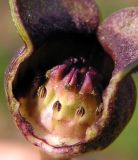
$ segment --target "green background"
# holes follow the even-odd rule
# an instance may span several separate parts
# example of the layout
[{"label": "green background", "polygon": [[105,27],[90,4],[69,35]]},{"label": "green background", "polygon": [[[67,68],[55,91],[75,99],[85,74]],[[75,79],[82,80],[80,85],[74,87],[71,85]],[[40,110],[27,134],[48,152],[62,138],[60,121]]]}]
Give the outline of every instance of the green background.
[{"label": "green background", "polygon": [[[12,120],[10,113],[9,113],[7,104],[5,99],[4,92],[4,74],[6,70],[6,68],[14,55],[15,55],[17,50],[21,47],[23,43],[17,33],[16,28],[15,28],[10,15],[10,11],[7,0],[0,0],[0,54],[0,143],[6,141],[17,141],[24,144],[24,143],[28,145],[28,144],[16,128]],[[87,159],[102,160],[137,160],[138,158],[138,109],[137,107],[133,117],[125,129],[115,142],[102,152],[96,152],[92,154],[87,156]],[[118,9],[130,6],[138,6],[138,0],[120,0],[116,1],[112,0],[97,0],[97,2],[99,6],[101,11],[101,14],[102,20],[113,12],[118,10]],[[135,76],[136,82],[137,86],[138,84],[138,76]],[[81,159],[86,159],[86,157],[82,157]]]}]

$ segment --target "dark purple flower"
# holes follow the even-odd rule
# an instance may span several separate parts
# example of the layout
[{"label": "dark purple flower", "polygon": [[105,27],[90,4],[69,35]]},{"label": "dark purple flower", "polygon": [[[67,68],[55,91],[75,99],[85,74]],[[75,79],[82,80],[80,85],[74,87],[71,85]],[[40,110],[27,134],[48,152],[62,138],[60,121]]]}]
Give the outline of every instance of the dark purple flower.
[{"label": "dark purple flower", "polygon": [[24,42],[24,47],[19,51],[17,56],[13,60],[9,67],[6,74],[5,83],[6,93],[12,114],[20,130],[29,141],[54,157],[60,157],[64,158],[73,157],[86,152],[106,148],[119,135],[130,119],[134,110],[136,103],[136,88],[132,77],[132,73],[136,72],[138,68],[138,7],[134,7],[121,10],[108,17],[101,25],[99,19],[99,13],[95,0],[10,0],[11,12],[16,26]]}]

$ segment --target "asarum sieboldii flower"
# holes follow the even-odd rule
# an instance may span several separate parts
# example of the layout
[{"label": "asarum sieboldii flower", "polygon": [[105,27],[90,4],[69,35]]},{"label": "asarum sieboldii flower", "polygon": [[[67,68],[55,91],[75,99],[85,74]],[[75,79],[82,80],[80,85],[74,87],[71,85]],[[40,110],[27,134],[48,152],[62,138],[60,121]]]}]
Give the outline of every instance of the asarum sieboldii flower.
[{"label": "asarum sieboldii flower", "polygon": [[24,42],[24,46],[13,60],[6,73],[5,83],[6,93],[11,112],[19,128],[26,138],[28,140],[48,154],[54,157],[66,158],[76,156],[86,152],[105,148],[119,135],[130,119],[134,110],[136,103],[136,88],[132,77],[132,73],[136,72],[138,67],[138,7],[133,7],[120,10],[107,18],[103,23],[99,24],[99,13],[95,0],[10,0],[11,12],[16,26]]}]

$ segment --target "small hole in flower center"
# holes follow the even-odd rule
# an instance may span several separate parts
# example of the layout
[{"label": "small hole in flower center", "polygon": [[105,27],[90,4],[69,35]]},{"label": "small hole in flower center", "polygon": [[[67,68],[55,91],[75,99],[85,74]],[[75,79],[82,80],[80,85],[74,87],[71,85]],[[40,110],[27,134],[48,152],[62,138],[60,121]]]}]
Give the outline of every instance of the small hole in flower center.
[{"label": "small hole in flower center", "polygon": [[61,110],[61,106],[62,107],[60,102],[58,101],[56,101],[53,106],[53,109],[58,111],[58,112]]},{"label": "small hole in flower center", "polygon": [[37,93],[38,97],[43,98],[45,98],[47,93],[47,90],[45,86],[40,86],[38,89]]},{"label": "small hole in flower center", "polygon": [[82,117],[85,113],[85,109],[81,106],[77,109],[76,113],[77,115]]}]

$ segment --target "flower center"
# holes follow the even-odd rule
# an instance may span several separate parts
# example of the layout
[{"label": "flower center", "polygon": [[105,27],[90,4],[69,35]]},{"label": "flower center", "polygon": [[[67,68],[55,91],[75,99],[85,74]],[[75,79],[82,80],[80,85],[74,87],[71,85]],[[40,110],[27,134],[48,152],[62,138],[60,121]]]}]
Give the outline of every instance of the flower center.
[{"label": "flower center", "polygon": [[101,95],[102,89],[101,77],[95,68],[89,65],[89,63],[82,57],[78,59],[76,58],[70,58],[63,62],[63,64],[58,65],[46,72],[46,79],[47,79],[46,83],[39,87],[38,87],[35,106],[35,110],[31,115],[37,124],[43,131],[45,140],[52,145],[55,145],[59,146],[63,144],[69,145],[70,144],[80,143],[80,142],[85,140],[86,138],[87,129],[92,126],[92,125],[96,120],[97,115],[99,116],[102,111],[99,108],[102,101]]}]

